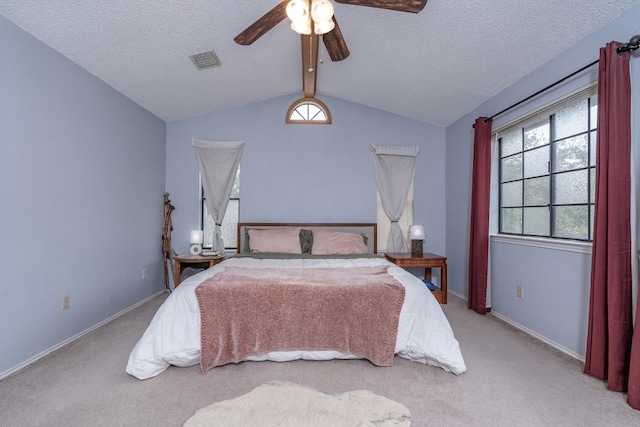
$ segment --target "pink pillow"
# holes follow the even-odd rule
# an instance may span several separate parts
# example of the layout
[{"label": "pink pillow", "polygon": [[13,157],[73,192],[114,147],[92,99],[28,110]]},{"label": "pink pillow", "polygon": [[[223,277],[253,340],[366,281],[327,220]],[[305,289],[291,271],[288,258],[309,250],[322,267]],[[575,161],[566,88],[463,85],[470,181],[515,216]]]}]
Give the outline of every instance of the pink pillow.
[{"label": "pink pillow", "polygon": [[368,253],[368,249],[364,242],[363,236],[356,233],[322,230],[313,230],[313,239],[312,254],[317,255],[350,254],[363,254]]},{"label": "pink pillow", "polygon": [[285,228],[279,229],[260,230],[254,229],[248,230],[250,252],[266,252],[287,253],[302,254],[299,236],[300,228]]}]

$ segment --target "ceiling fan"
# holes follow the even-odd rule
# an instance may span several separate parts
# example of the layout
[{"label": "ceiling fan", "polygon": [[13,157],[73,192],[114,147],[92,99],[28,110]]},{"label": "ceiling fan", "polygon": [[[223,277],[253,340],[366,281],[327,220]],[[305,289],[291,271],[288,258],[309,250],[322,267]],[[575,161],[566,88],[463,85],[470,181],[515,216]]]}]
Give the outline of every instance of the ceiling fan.
[{"label": "ceiling fan", "polygon": [[[310,26],[305,33],[291,26],[293,30],[301,33],[303,83],[303,90],[306,98],[313,98],[315,91],[319,32],[322,36],[324,44],[332,61],[340,61],[346,59],[350,53],[337,22],[331,5],[331,14],[329,26],[330,31],[326,32],[314,30],[314,23],[308,17]],[[257,20],[234,38],[235,42],[241,45],[250,45],[276,26],[288,16],[287,9],[290,3],[298,3],[300,0],[284,0]],[[338,3],[377,8],[405,12],[418,13],[425,7],[427,0],[333,0]],[[308,13],[309,6],[313,7],[315,2],[304,0]]]}]

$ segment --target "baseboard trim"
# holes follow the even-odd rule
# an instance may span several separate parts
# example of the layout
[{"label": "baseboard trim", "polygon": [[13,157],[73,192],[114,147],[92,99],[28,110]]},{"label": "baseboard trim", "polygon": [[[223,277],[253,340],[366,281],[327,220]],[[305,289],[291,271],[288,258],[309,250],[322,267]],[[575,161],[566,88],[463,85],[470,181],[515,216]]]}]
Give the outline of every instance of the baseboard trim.
[{"label": "baseboard trim", "polygon": [[558,350],[584,363],[585,359],[580,355],[569,349],[547,338],[504,316],[499,314],[492,311],[490,314],[518,329],[545,343]]},{"label": "baseboard trim", "polygon": [[166,292],[166,290],[162,290],[155,293],[141,301],[104,320],[93,326],[75,335],[52,347],[21,363],[0,374],[0,380],[1,380],[17,372],[40,359],[74,341],[94,330],[104,325],[117,318],[134,309],[156,297]]},{"label": "baseboard trim", "polygon": [[[571,350],[549,339],[526,327],[502,315],[495,312],[496,311],[492,311],[486,314],[492,315],[504,322],[516,328],[541,341],[554,348],[579,361],[583,363],[585,362],[585,358]],[[449,293],[454,295],[460,298],[465,301],[467,301],[466,296],[464,296],[455,292],[449,291]]]}]

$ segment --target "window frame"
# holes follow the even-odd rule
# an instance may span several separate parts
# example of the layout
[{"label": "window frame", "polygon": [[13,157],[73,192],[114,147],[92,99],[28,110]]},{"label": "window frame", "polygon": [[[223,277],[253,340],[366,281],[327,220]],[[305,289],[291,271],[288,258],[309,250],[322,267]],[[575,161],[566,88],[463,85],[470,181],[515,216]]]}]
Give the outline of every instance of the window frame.
[{"label": "window frame", "polygon": [[[293,102],[287,111],[286,116],[286,124],[331,124],[332,122],[331,114],[327,106],[323,102],[316,98],[310,97],[304,97]],[[298,107],[299,108],[306,106],[307,105],[312,105],[316,107],[324,114],[325,118],[320,120],[314,119],[309,119],[308,117],[300,119],[293,119],[292,117],[294,112],[297,112],[302,116],[302,113],[298,112]]]},{"label": "window frame", "polygon": [[[597,97],[597,82],[593,82],[585,87],[562,97],[530,113],[521,116],[497,128],[492,135],[497,145],[497,178],[495,182],[497,193],[497,220],[496,227],[497,235],[505,239],[530,239],[538,245],[543,238],[591,245],[593,237],[593,229],[595,194],[595,187],[594,183],[596,166],[595,161],[595,152],[597,132],[597,101],[594,115],[592,99]],[[570,206],[587,207],[587,237],[568,236],[560,235],[557,229],[557,209]],[[560,202],[555,199],[558,186],[557,178],[579,171],[586,171],[586,202]],[[587,100],[586,117],[587,129],[557,137],[555,124],[556,116],[560,111]],[[559,143],[582,137],[586,140],[586,165],[570,168],[557,168],[554,155]],[[545,206],[548,210],[548,234],[535,234],[525,228],[525,208],[538,208]],[[525,183],[540,178],[548,178],[548,203],[543,205],[526,203],[525,198]],[[526,154],[545,147],[547,148],[547,169],[545,173],[530,176],[526,174]],[[525,140],[525,132],[543,121],[548,128],[548,141],[543,144],[526,147]],[[521,156],[519,168],[520,176],[516,179],[503,179],[503,158]],[[520,203],[516,205],[503,205],[503,184],[520,183]],[[511,230],[505,231],[503,221],[504,209],[520,209],[519,232]],[[521,132],[519,150],[503,154],[502,138],[506,135],[516,132]]]}]

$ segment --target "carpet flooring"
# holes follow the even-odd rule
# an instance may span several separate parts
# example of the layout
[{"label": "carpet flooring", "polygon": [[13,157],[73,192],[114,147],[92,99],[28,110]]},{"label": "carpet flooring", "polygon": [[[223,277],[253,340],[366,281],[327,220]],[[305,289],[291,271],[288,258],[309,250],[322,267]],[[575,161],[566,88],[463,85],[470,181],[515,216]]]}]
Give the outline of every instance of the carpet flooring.
[{"label": "carpet flooring", "polygon": [[607,391],[604,383],[583,374],[581,363],[490,315],[480,316],[468,310],[464,301],[452,295],[443,307],[461,347],[469,371],[459,376],[397,357],[392,367],[377,367],[364,360],[331,361],[247,362],[218,367],[203,375],[198,366],[183,368],[172,367],[155,378],[140,381],[126,374],[124,370],[129,354],[167,294],[159,296],[0,381],[0,426],[16,426],[182,426],[199,408],[245,394],[261,384],[273,381],[285,381],[308,386],[327,394],[338,394],[353,390],[367,390],[400,403],[410,409],[412,426],[640,426],[640,413],[627,406],[624,394]]}]

